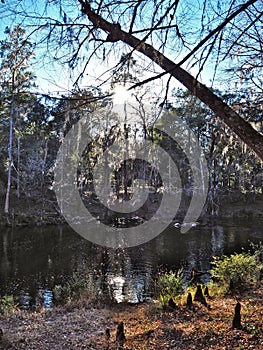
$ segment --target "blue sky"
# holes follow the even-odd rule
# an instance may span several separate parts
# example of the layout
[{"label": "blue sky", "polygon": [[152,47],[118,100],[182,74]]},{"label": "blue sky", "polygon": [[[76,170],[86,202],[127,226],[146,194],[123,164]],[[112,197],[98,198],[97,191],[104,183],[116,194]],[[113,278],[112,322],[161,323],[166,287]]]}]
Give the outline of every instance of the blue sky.
[{"label": "blue sky", "polygon": [[[36,49],[36,60],[33,68],[38,78],[37,83],[41,92],[46,93],[58,91],[66,93],[72,86],[72,81],[74,81],[79,73],[78,69],[71,71],[67,65],[62,66],[55,61],[53,57],[49,57],[44,44]],[[15,24],[21,23],[26,30],[30,33],[34,29],[36,25],[46,22],[45,17],[62,18],[63,14],[59,11],[58,6],[54,6],[45,12],[45,1],[41,0],[37,2],[29,0],[22,0],[18,1],[10,0],[6,0],[6,4],[0,4],[0,38],[5,38],[3,34],[5,27],[14,24],[6,14],[10,14],[12,8],[21,13],[24,11],[30,15],[34,16],[34,12],[42,13],[43,17],[41,20],[29,17],[16,16]],[[93,59],[90,64],[87,71],[88,75],[84,74],[83,85],[87,85],[100,84],[94,79],[104,73],[109,67],[105,61],[97,61]],[[192,22],[193,32],[195,26],[200,22],[200,10],[202,7],[198,1],[193,1],[186,1],[182,2],[182,11],[186,12],[191,10],[194,14]],[[211,64],[207,64],[200,77],[203,82],[210,86],[210,81],[213,75],[214,68]],[[66,7],[67,16],[76,17],[79,13],[79,9],[78,2],[73,0],[71,7]],[[166,55],[174,57],[179,48],[171,46],[166,48]],[[168,76],[162,81],[156,81],[153,83],[156,89],[163,90]],[[111,56],[109,64],[114,66],[120,57],[121,50],[116,54]],[[191,73],[195,75],[199,71],[197,66],[191,69]],[[171,85],[172,87],[181,86],[173,78]],[[32,41],[40,39],[41,32],[32,37]],[[178,53],[177,61],[186,54],[184,52]],[[163,72],[160,68],[156,67],[157,72]],[[107,73],[101,78],[107,80]],[[145,73],[145,77],[149,76],[151,72]],[[79,68],[83,67],[85,63],[84,60]],[[105,84],[106,90],[110,85]],[[135,58],[139,56],[135,53]],[[85,17],[82,21],[86,21]],[[195,44],[193,36],[193,44]],[[182,22],[182,28],[184,23]]]}]

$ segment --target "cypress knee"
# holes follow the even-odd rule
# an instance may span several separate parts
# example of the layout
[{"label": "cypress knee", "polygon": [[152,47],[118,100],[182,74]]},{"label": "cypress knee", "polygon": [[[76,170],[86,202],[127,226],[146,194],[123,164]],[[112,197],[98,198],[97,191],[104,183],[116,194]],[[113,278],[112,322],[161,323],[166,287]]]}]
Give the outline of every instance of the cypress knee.
[{"label": "cypress knee", "polygon": [[206,286],[204,292],[204,296],[209,297],[209,291],[208,286]]},{"label": "cypress knee", "polygon": [[176,309],[177,306],[176,305],[172,298],[170,298],[168,304],[170,305],[168,306],[174,309]]},{"label": "cypress knee", "polygon": [[105,332],[106,338],[108,341],[110,338],[110,330],[107,328]]},{"label": "cypress knee", "polygon": [[116,337],[116,341],[122,346],[124,343],[126,339],[125,337],[124,330],[124,326],[123,322],[120,322],[117,327]]},{"label": "cypress knee", "polygon": [[194,301],[197,301],[201,303],[205,306],[207,307],[207,303],[202,291],[201,285],[198,285],[196,291],[194,298]]},{"label": "cypress knee", "polygon": [[189,292],[188,294],[186,303],[188,307],[192,307],[193,306],[193,302],[191,293]]},{"label": "cypress knee", "polygon": [[235,307],[234,316],[232,323],[232,327],[238,329],[242,329],[241,320],[241,305],[238,301]]}]

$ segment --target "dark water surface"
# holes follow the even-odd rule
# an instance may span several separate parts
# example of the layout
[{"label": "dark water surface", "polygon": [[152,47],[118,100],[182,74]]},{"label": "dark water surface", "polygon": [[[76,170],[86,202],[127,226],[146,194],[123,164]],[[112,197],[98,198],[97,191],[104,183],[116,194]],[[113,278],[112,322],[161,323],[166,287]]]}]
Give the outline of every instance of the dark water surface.
[{"label": "dark water surface", "polygon": [[153,280],[160,269],[176,269],[183,265],[185,274],[189,276],[192,266],[201,271],[209,269],[212,256],[239,252],[244,248],[248,248],[250,241],[257,243],[263,240],[263,220],[236,220],[236,221],[219,220],[211,226],[195,226],[185,234],[181,234],[177,228],[172,227],[153,240],[143,245],[123,250],[106,249],[91,243],[85,240],[67,226],[53,226],[29,228],[0,228],[0,298],[4,295],[14,295],[16,299],[23,308],[31,308],[42,306],[48,308],[52,307],[54,285],[63,284],[77,271],[85,271],[87,278],[100,294],[106,294],[110,291],[117,301],[125,301],[135,302],[145,299],[151,295]]}]

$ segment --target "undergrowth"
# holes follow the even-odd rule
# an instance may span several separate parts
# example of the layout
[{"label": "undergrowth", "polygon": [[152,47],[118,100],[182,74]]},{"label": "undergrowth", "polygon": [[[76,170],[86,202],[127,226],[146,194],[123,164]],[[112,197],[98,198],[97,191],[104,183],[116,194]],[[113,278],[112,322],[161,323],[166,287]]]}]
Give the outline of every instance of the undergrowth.
[{"label": "undergrowth", "polygon": [[[214,260],[210,271],[212,276],[210,281],[208,284],[210,296],[216,296],[224,294],[233,289],[237,290],[258,282],[262,279],[263,273],[263,246],[261,243],[257,245],[251,243],[251,250],[237,254],[237,253],[232,254],[229,256],[223,256]],[[183,271],[184,270],[180,269],[176,272],[170,271],[159,275],[155,284],[155,295],[157,296],[160,307],[165,307],[168,305],[171,298],[181,304],[185,304],[187,295],[189,293],[194,294],[196,287],[195,285],[189,285],[186,291],[185,287],[186,283]],[[204,292],[205,286],[202,286]]]},{"label": "undergrowth", "polygon": [[159,302],[161,306],[162,307],[166,307],[168,303],[171,298],[174,299],[180,299],[180,297],[183,293],[185,289],[185,278],[183,274],[183,271],[184,270],[180,269],[176,272],[171,271],[160,275],[157,280],[155,286],[155,293],[158,297]]},{"label": "undergrowth", "polygon": [[258,282],[261,278],[263,270],[263,264],[261,260],[262,250],[262,246],[259,244],[258,249],[254,249],[254,252],[247,252],[231,254],[230,256],[224,256],[220,259],[213,262],[211,271],[213,280],[217,285],[221,286],[222,290],[228,291],[232,289],[238,289],[247,285]]}]

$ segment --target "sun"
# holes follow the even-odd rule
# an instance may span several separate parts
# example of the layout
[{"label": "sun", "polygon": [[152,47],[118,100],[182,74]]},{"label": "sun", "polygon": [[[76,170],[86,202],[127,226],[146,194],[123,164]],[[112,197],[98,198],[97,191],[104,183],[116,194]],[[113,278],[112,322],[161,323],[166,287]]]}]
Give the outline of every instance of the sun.
[{"label": "sun", "polygon": [[121,85],[119,85],[114,88],[114,95],[113,100],[115,104],[123,104],[123,103],[131,100],[132,99],[132,95],[130,91],[128,89]]}]

